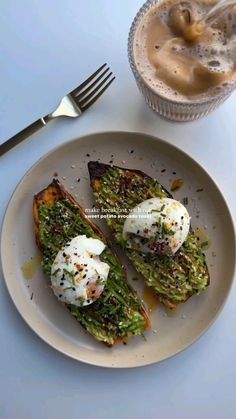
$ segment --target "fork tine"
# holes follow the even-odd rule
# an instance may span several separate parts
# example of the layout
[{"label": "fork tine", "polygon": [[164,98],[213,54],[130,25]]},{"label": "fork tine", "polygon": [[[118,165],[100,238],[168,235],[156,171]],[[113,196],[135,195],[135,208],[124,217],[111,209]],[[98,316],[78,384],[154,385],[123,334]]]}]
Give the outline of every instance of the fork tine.
[{"label": "fork tine", "polygon": [[112,72],[110,72],[94,89],[81,100],[78,100],[78,104],[81,109],[94,95],[95,95],[106,82],[110,77],[112,74]]},{"label": "fork tine", "polygon": [[[96,78],[94,82],[89,84],[89,86],[85,89],[82,90],[78,95],[74,96],[74,99],[81,101],[93,88],[103,77],[110,69],[109,67],[104,70],[100,76]],[[111,72],[110,74],[112,74]]]},{"label": "fork tine", "polygon": [[69,93],[74,96],[82,90],[80,89],[83,89],[97,74],[108,64],[106,63],[105,63],[88,78],[72,91]]},{"label": "fork tine", "polygon": [[[114,80],[115,79],[115,75],[104,87],[100,90],[99,91],[90,101],[86,103],[82,106],[80,104],[80,108],[82,112],[83,112],[89,108],[104,92],[110,85]],[[97,89],[92,93],[94,94],[99,90]]]}]

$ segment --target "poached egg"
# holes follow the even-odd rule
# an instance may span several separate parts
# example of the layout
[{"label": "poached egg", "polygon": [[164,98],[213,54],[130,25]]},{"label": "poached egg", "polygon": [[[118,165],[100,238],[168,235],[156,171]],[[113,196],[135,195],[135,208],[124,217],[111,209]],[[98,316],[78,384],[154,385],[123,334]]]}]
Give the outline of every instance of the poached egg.
[{"label": "poached egg", "polygon": [[186,239],[189,232],[190,224],[190,217],[187,210],[180,202],[170,198],[159,198],[157,197],[146,200],[142,202],[132,210],[126,219],[123,229],[123,236],[125,240],[132,235],[134,245],[137,250],[146,253],[173,255],[178,251]]},{"label": "poached egg", "polygon": [[106,246],[100,239],[88,238],[84,235],[79,235],[71,240],[68,245],[58,252],[51,268],[51,283],[54,293],[59,300],[66,303],[73,304],[80,307],[88,305],[97,300],[103,291],[108,275],[110,268],[108,264],[101,261],[99,256],[104,250]]}]

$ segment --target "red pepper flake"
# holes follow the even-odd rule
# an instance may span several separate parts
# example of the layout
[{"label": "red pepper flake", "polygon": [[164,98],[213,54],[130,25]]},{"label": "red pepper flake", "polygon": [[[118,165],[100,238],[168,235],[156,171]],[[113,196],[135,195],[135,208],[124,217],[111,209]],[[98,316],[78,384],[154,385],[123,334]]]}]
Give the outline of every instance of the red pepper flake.
[{"label": "red pepper flake", "polygon": [[61,228],[59,227],[54,227],[53,229],[53,233],[56,234],[62,233],[61,232]]}]

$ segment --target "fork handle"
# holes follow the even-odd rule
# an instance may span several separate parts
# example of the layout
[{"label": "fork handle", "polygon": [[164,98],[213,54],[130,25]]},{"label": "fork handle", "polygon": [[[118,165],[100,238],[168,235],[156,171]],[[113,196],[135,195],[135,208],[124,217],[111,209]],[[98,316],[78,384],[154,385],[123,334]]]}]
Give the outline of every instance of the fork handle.
[{"label": "fork handle", "polygon": [[31,135],[36,132],[44,126],[46,125],[47,121],[47,117],[45,117],[39,119],[18,133],[2,144],[0,146],[0,156],[1,156],[17,145],[25,139]]}]

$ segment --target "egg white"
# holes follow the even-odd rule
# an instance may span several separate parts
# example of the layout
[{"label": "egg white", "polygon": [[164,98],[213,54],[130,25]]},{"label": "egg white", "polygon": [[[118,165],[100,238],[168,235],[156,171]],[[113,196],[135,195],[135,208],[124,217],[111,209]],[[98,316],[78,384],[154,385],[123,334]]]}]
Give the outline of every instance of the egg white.
[{"label": "egg white", "polygon": [[155,197],[142,202],[131,211],[124,224],[123,231],[123,236],[125,240],[132,234],[134,247],[143,252],[162,254],[174,255],[184,243],[188,235],[190,226],[190,217],[187,210],[180,202],[170,198],[161,198]]},{"label": "egg white", "polygon": [[58,252],[51,268],[51,283],[54,293],[60,301],[78,306],[85,306],[90,304],[97,300],[103,291],[109,272],[110,266],[100,260],[99,255],[102,253],[106,246],[102,241],[92,238],[88,238],[83,234],[72,239],[68,245]]}]

